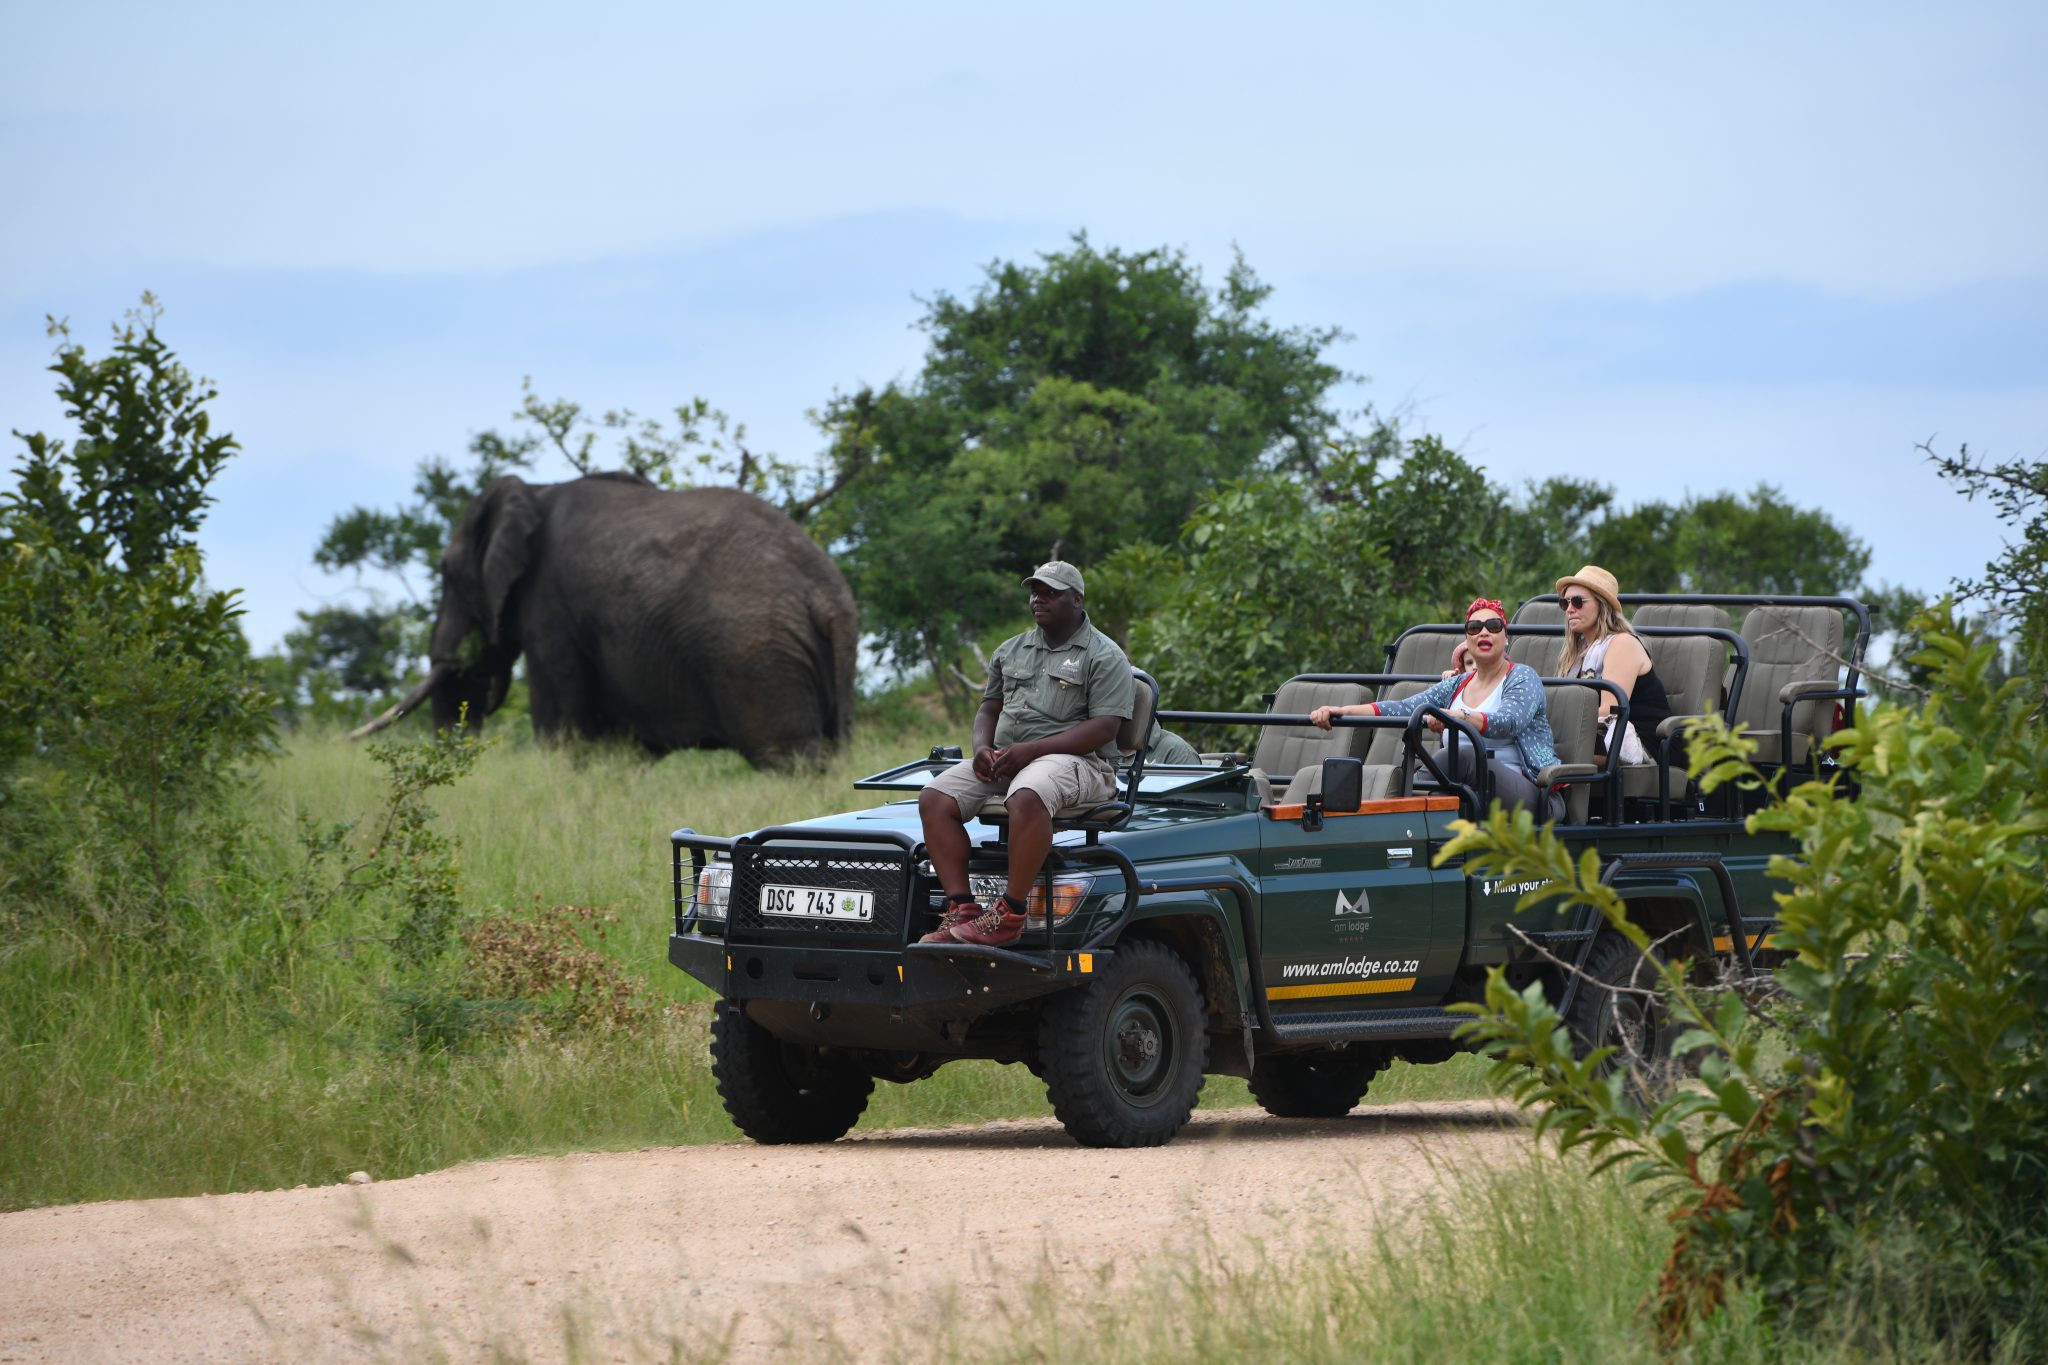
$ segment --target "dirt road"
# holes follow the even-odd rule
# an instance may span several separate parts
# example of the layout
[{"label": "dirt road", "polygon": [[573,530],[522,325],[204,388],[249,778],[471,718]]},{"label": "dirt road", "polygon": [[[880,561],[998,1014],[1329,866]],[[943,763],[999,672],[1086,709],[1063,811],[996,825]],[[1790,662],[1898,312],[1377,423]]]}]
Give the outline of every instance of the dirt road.
[{"label": "dirt road", "polygon": [[1099,1289],[1151,1267],[1205,1233],[1218,1248],[1299,1249],[1315,1228],[1357,1228],[1416,1209],[1464,1164],[1509,1159],[1529,1144],[1512,1111],[1486,1102],[1369,1106],[1335,1122],[1276,1121],[1253,1109],[1202,1113],[1168,1148],[1123,1152],[1078,1149],[1050,1120],[860,1134],[826,1147],[695,1146],[601,1155],[501,1160],[369,1185],[62,1207],[0,1215],[0,1361],[498,1358],[639,1358],[695,1355],[724,1343],[737,1360],[916,1354],[1002,1293],[1037,1279]]}]

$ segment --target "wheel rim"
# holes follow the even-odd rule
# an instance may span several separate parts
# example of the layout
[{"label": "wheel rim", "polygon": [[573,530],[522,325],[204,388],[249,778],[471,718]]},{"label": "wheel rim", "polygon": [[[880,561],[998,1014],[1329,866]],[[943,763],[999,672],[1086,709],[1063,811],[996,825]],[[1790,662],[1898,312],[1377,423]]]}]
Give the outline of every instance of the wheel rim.
[{"label": "wheel rim", "polygon": [[1171,1013],[1165,1002],[1147,988],[1138,987],[1124,993],[1110,1010],[1104,1035],[1104,1060],[1108,1077],[1121,1095],[1129,1102],[1142,1108],[1157,1103],[1168,1087],[1180,1051],[1178,1033]]},{"label": "wheel rim", "polygon": [[824,1089],[829,1076],[821,1052],[816,1047],[780,1042],[779,1047],[782,1070],[796,1092],[803,1095],[815,1094]]}]

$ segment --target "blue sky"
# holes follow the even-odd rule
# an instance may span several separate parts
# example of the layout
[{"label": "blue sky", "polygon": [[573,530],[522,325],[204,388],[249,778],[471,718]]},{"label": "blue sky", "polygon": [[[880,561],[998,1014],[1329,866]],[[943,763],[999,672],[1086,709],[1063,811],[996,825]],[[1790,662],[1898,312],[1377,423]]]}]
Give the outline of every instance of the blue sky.
[{"label": "blue sky", "polygon": [[747,423],[757,446],[802,459],[819,446],[804,414],[838,390],[916,373],[918,295],[971,291],[988,261],[1057,249],[1081,227],[1100,245],[1182,247],[1216,279],[1237,247],[1274,290],[1271,317],[1351,332],[1336,359],[1369,379],[1344,400],[1404,411],[1510,482],[1566,471],[1611,482],[1625,503],[1771,482],[1836,514],[1874,549],[1873,577],[1936,589],[1996,551],[1996,521],[1946,490],[1913,447],[1923,439],[1999,457],[2048,455],[2048,26],[2044,6],[1726,5],[1683,13],[1646,6],[801,5],[175,6],[76,3],[0,6],[0,186],[0,426],[59,431],[41,318],[66,315],[88,343],[146,287],[166,302],[165,335],[222,390],[218,418],[242,440],[203,539],[214,580],[244,590],[253,642],[273,645],[301,610],[355,591],[312,567],[309,550],[336,511],[398,502],[421,455],[459,455],[472,431],[506,424],[527,374],[542,393],[655,414],[699,393]]}]

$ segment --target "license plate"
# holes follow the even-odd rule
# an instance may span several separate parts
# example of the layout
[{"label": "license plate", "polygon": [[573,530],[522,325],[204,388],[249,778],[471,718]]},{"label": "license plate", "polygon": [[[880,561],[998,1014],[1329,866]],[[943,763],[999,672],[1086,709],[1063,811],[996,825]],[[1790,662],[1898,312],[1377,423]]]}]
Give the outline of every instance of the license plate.
[{"label": "license plate", "polygon": [[760,914],[807,919],[868,922],[874,918],[874,894],[870,892],[813,887],[767,885],[762,888],[760,899]]}]

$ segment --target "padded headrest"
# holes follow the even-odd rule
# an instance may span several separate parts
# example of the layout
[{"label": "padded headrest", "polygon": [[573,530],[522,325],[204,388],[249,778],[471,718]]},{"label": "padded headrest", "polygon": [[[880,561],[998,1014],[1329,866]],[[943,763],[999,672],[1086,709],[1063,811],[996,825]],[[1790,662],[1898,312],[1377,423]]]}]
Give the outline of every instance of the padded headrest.
[{"label": "padded headrest", "polygon": [[1452,633],[1412,632],[1404,635],[1398,640],[1390,672],[1405,674],[1440,674],[1450,666],[1451,657],[1461,636]]},{"label": "padded headrest", "polygon": [[1685,604],[1657,603],[1643,605],[1635,609],[1632,615],[1632,623],[1638,627],[1660,627],[1702,629],[1728,629],[1729,617],[1723,608],[1709,604]]}]

